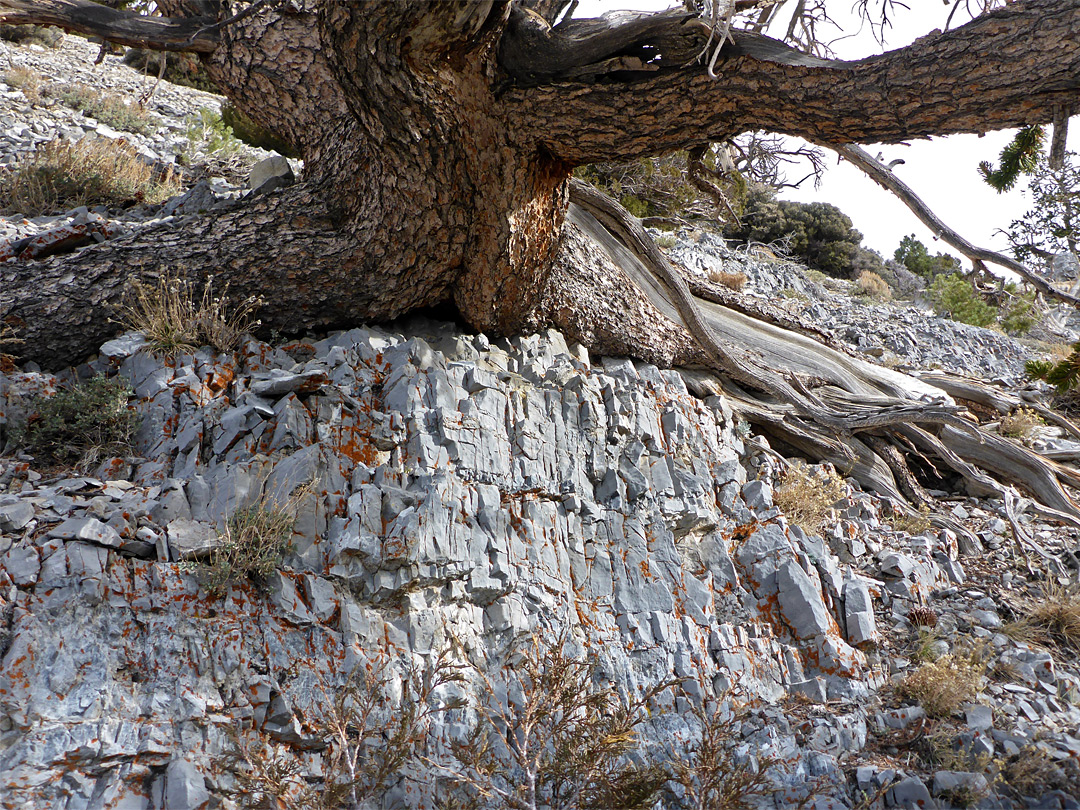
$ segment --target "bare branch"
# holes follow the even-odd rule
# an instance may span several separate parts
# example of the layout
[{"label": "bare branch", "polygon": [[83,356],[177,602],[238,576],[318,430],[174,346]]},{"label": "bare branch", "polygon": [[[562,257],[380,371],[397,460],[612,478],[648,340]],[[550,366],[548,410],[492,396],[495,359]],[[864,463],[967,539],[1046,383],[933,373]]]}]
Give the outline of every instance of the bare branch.
[{"label": "bare branch", "polygon": [[1016,260],[991,250],[975,246],[944,224],[916,194],[891,171],[859,146],[849,145],[829,147],[861,169],[876,182],[894,194],[937,236],[971,260],[977,268],[982,269],[984,262],[990,262],[1006,268],[1020,275],[1045,295],[1080,308],[1080,299],[1060,290]]},{"label": "bare branch", "polygon": [[128,46],[160,51],[213,52],[218,44],[217,32],[210,29],[215,20],[205,17],[180,18],[152,17],[115,9],[85,0],[0,0],[0,21],[13,24],[36,24],[57,26],[68,31],[100,37],[110,42]]}]

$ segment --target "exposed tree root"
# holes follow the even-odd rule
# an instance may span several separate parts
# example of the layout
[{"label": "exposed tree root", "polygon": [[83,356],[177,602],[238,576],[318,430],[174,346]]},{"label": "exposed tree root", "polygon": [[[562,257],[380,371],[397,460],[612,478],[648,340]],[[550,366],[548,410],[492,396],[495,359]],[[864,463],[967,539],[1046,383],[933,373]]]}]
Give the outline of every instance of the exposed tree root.
[{"label": "exposed tree root", "polygon": [[[1080,473],[1035,453],[1012,440],[981,430],[976,423],[963,418],[948,389],[967,399],[983,402],[1005,414],[1024,403],[1018,398],[993,394],[939,375],[917,379],[863,362],[812,339],[693,295],[683,275],[670,264],[641,225],[611,199],[575,183],[568,227],[580,227],[602,246],[619,269],[637,285],[666,317],[683,325],[712,361],[708,370],[683,369],[689,387],[700,393],[724,393],[742,416],[768,434],[817,461],[828,461],[865,487],[906,506],[925,502],[926,496],[903,457],[910,455],[932,464],[933,458],[961,477],[971,494],[1003,497],[1010,486],[1020,487],[1035,499],[1028,508],[1045,518],[1080,528],[1080,509],[1063,486],[1080,487]],[[954,522],[946,521],[950,528],[963,530]]]}]

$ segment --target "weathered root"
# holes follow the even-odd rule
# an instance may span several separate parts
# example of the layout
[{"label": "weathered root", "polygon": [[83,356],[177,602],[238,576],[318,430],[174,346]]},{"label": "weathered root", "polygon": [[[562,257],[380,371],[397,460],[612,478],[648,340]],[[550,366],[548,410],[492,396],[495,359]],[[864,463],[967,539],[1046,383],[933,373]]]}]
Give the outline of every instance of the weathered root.
[{"label": "weathered root", "polygon": [[1009,485],[1018,487],[1035,498],[1029,508],[1045,518],[1080,527],[1080,509],[1062,485],[1080,487],[1080,474],[1003,437],[984,431],[964,417],[949,392],[1006,413],[1026,403],[1016,398],[973,389],[946,378],[929,376],[920,380],[866,363],[811,338],[693,295],[685,278],[667,260],[641,225],[615,202],[575,182],[568,227],[579,227],[606,249],[612,261],[668,319],[684,327],[708,358],[709,370],[683,370],[688,386],[701,393],[724,393],[743,417],[770,435],[812,459],[830,462],[865,487],[904,505],[925,503],[927,496],[913,476],[904,455],[937,460],[960,477],[972,494],[1004,497]]}]

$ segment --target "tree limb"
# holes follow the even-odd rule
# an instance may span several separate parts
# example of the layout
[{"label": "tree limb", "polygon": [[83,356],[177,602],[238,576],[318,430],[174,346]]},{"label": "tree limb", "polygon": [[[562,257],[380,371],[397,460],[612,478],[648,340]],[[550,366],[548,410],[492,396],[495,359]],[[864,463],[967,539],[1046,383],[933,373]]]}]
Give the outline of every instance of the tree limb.
[{"label": "tree limb", "polygon": [[[1080,6],[1055,0],[1019,0],[952,31],[929,35],[904,48],[854,62],[819,61],[812,66],[780,63],[781,58],[800,61],[793,51],[780,43],[734,30],[735,46],[726,46],[716,67],[719,79],[710,79],[704,66],[669,67],[655,61],[650,72],[617,74],[606,81],[580,82],[555,79],[541,86],[511,88],[501,96],[509,125],[531,133],[548,153],[573,165],[608,160],[628,160],[712,141],[723,141],[743,131],[762,130],[800,136],[813,142],[896,142],[912,138],[963,132],[980,132],[1052,120],[1055,105],[1073,103],[1080,92]],[[561,36],[557,26],[550,35]]]},{"label": "tree limb", "polygon": [[217,31],[211,29],[215,21],[207,17],[174,18],[166,17],[152,17],[110,8],[87,0],[0,0],[0,21],[13,24],[36,24],[57,26],[68,31],[100,37],[108,41],[128,46],[160,51],[180,51],[202,53],[212,53],[218,45]]},{"label": "tree limb", "polygon": [[851,144],[829,147],[861,169],[877,183],[891,192],[907,206],[935,235],[960,252],[979,267],[985,262],[990,262],[1004,267],[1020,275],[1046,296],[1080,307],[1080,299],[1056,288],[1043,278],[1034,273],[1021,263],[1009,257],[991,250],[975,246],[944,224],[918,196],[890,170],[860,147]]}]

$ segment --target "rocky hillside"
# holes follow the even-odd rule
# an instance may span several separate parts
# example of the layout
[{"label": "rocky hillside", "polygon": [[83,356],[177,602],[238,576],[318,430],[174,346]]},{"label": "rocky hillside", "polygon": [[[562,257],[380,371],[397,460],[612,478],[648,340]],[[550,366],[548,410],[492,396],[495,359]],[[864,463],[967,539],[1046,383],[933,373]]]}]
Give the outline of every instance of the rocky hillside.
[{"label": "rocky hillside", "polygon": [[[804,469],[777,454],[718,397],[695,397],[678,372],[620,358],[593,357],[555,332],[495,341],[442,322],[415,320],[269,344],[246,337],[234,352],[185,348],[163,358],[136,332],[110,341],[88,362],[56,375],[14,365],[0,375],[0,424],[11,450],[0,463],[0,807],[110,808],[312,807],[336,789],[336,806],[454,808],[486,788],[490,807],[525,779],[510,740],[530,739],[516,722],[566,696],[552,681],[572,661],[587,661],[602,713],[590,728],[588,707],[552,718],[541,741],[569,739],[564,764],[628,702],[634,734],[618,762],[660,766],[682,779],[656,780],[658,807],[726,806],[703,790],[711,762],[734,807],[1080,807],[1080,599],[1065,584],[1076,577],[1075,532],[1025,518],[1014,528],[1002,503],[941,492],[940,508],[971,532],[963,535],[908,517],[828,469]],[[790,303],[855,351],[910,368],[938,367],[1016,384],[1031,350],[1012,339],[896,305],[865,305],[838,284],[825,288],[792,264],[750,258],[707,235],[685,233],[670,250],[690,271],[744,272],[749,293],[771,297],[791,289]],[[47,412],[53,394],[98,374],[123,383],[119,413],[137,415],[125,445],[98,442],[82,457],[28,441],[50,424],[69,425],[92,409]],[[55,134],[112,133],[57,103],[30,105],[21,89],[2,93],[6,154],[18,155]],[[112,56],[93,69],[96,48],[70,36],[58,52],[4,46],[10,64],[130,90],[147,86]],[[149,103],[162,128],[130,139],[156,163],[173,160],[189,114],[218,102],[205,94],[161,84]],[[127,227],[187,214],[173,202],[96,214]],[[15,242],[68,220],[9,217],[5,228]],[[206,179],[198,209],[241,194],[240,184]],[[588,770],[576,759],[568,781],[587,783]],[[718,752],[709,760],[702,734],[714,734]],[[1035,546],[1063,561],[1051,571]],[[389,751],[408,755],[383,772]],[[1068,445],[1043,426],[1041,441]]]}]

